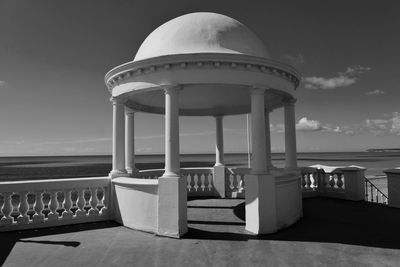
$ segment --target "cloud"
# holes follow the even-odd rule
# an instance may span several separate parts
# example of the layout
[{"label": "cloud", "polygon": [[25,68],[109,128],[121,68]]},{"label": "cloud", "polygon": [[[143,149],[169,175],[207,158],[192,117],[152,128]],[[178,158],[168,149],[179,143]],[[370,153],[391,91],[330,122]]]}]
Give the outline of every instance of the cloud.
[{"label": "cloud", "polygon": [[283,59],[287,61],[291,64],[296,66],[299,65],[303,64],[305,61],[305,59],[303,55],[301,54],[296,55],[298,56],[294,56],[287,54],[281,57],[283,58]]},{"label": "cloud", "polygon": [[381,119],[367,119],[365,123],[365,130],[375,135],[390,134],[400,135],[400,112],[392,112],[391,116],[389,117],[385,116],[385,118]]},{"label": "cloud", "polygon": [[370,91],[365,94],[369,96],[377,95],[381,95],[385,94],[385,91],[376,89],[377,90]]},{"label": "cloud", "polygon": [[368,67],[358,66],[353,67],[348,67],[345,72],[338,72],[338,76],[330,78],[318,77],[305,77],[304,80],[305,84],[305,88],[310,89],[320,89],[324,90],[333,89],[341,87],[346,87],[351,85],[357,82],[358,76],[372,69]]},{"label": "cloud", "polygon": [[369,67],[365,67],[358,65],[359,66],[347,67],[347,68],[345,72],[340,72],[337,74],[344,76],[356,76],[364,73],[371,70],[371,68]]},{"label": "cloud", "polygon": [[315,120],[310,120],[305,117],[302,117],[296,125],[296,130],[301,131],[318,131],[322,129],[321,124],[319,121]]},{"label": "cloud", "polygon": [[324,89],[322,90],[330,89],[334,89],[340,87],[346,87],[355,83],[357,79],[354,77],[350,77],[341,76],[332,78],[314,77],[307,77],[304,79],[305,83],[305,88],[310,89]]}]

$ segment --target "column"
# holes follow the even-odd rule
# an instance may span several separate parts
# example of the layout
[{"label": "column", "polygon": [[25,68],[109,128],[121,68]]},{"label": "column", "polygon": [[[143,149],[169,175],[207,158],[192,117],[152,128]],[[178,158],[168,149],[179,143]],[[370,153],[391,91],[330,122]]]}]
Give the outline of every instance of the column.
[{"label": "column", "polygon": [[216,124],[216,149],[215,154],[216,152],[216,159],[215,166],[223,166],[224,164],[224,149],[223,130],[223,116],[215,116]]},{"label": "column", "polygon": [[165,171],[162,177],[158,178],[158,227],[157,234],[160,235],[178,238],[187,232],[187,182],[186,177],[180,177],[179,126],[179,96],[180,86],[169,86],[163,88],[165,92]]},{"label": "column", "polygon": [[296,101],[295,99],[288,99],[284,101],[284,112],[285,134],[285,159],[286,157],[285,165],[286,170],[293,170],[297,168],[296,141],[296,128],[295,113],[295,109],[294,105]]},{"label": "column", "polygon": [[267,169],[266,150],[265,123],[264,102],[264,89],[254,88],[251,91],[251,118],[252,140],[252,161],[251,163],[252,167],[252,171],[254,174],[259,173],[266,173]]},{"label": "column", "polygon": [[245,176],[245,191],[246,204],[245,208],[246,222],[246,230],[255,234],[263,234],[272,233],[277,230],[276,192],[276,177],[268,172],[267,167],[266,131],[265,118],[265,97],[265,91],[260,88],[253,88],[251,91],[251,104],[252,146],[253,150],[252,154],[251,173]]},{"label": "column", "polygon": [[175,87],[166,87],[164,91],[165,91],[165,171],[162,177],[178,177],[180,174],[180,162],[179,139],[179,105],[178,101],[179,93],[179,87],[173,86]]},{"label": "column", "polygon": [[224,164],[224,154],[223,131],[223,116],[215,116],[216,124],[216,157],[215,164],[213,170],[213,182],[216,196],[221,198],[225,198],[227,193],[226,189],[225,176],[225,172],[226,170]]},{"label": "column", "polygon": [[135,143],[134,122],[134,116],[135,114],[133,110],[127,107],[125,107],[125,144],[126,148],[125,159],[125,163],[126,171],[132,176],[138,175],[138,171],[135,165]]},{"label": "column", "polygon": [[266,155],[267,169],[270,170],[273,168],[271,154],[271,145],[270,126],[270,122],[269,117],[270,111],[267,107],[267,109],[265,109],[265,129]]},{"label": "column", "polygon": [[111,99],[113,106],[113,139],[112,146],[113,144],[112,153],[112,170],[110,173],[111,178],[122,176],[126,176],[125,161],[125,123],[124,100],[113,97]]}]

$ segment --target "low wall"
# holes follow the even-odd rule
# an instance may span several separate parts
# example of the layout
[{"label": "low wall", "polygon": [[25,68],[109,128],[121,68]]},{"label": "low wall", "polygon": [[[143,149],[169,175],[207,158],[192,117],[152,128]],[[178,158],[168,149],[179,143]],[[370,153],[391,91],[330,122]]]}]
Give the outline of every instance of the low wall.
[{"label": "low wall", "polygon": [[157,232],[158,224],[158,179],[143,179],[123,177],[119,177],[112,180],[115,190],[117,213],[121,215],[121,221],[124,226],[134,229],[150,232]]}]

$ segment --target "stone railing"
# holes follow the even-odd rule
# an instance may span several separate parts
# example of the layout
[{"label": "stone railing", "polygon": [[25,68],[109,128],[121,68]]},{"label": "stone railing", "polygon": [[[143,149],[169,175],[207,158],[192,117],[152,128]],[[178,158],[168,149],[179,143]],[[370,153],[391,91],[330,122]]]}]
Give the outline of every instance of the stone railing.
[{"label": "stone railing", "polygon": [[341,168],[330,167],[324,166],[319,167],[305,167],[301,168],[301,175],[302,181],[301,181],[303,192],[303,197],[325,196],[328,197],[345,198],[345,178]]},{"label": "stone railing", "polygon": [[247,168],[227,168],[225,175],[225,193],[227,198],[245,198],[245,183],[244,181],[245,175],[249,173],[249,169]]},{"label": "stone railing", "polygon": [[[181,168],[181,175],[187,179],[187,192],[189,197],[203,196],[207,197],[208,196],[215,196],[215,193],[213,179],[213,168]],[[140,171],[140,176],[145,179],[157,179],[162,176],[165,170],[159,169],[155,170],[146,170]]]},{"label": "stone railing", "polygon": [[97,178],[78,178],[6,182],[0,182],[0,231],[6,231],[24,229],[47,227],[87,222],[106,220],[111,218],[110,205],[110,178],[106,177],[101,177]]},{"label": "stone railing", "polygon": [[300,168],[301,171],[303,196],[304,198],[317,196],[337,198],[352,200],[365,200],[365,181],[364,168],[356,166],[342,167],[334,167],[319,165],[315,165],[313,166]]},{"label": "stone railing", "polygon": [[188,197],[203,196],[215,196],[213,181],[213,168],[188,168],[186,169],[181,169],[181,174],[187,179]]}]

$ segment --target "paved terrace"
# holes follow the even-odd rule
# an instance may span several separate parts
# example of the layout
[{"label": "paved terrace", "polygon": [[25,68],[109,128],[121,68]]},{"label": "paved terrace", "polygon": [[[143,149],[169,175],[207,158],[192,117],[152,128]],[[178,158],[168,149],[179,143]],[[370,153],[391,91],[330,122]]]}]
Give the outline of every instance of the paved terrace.
[{"label": "paved terrace", "polygon": [[244,229],[244,200],[232,200],[202,199],[188,201],[189,233],[181,240],[159,237],[146,233],[131,230],[112,222],[93,223],[45,229],[6,233],[0,234],[0,265],[9,266],[354,266],[400,266],[400,209],[395,209],[377,204],[322,198],[304,199],[304,218],[293,226],[274,234],[257,237],[247,234]]}]

